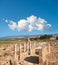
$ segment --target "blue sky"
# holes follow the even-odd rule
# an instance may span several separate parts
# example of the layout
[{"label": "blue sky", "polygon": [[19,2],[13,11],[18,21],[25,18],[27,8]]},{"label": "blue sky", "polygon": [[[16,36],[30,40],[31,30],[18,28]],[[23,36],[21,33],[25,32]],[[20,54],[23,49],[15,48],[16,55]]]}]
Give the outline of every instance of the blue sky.
[{"label": "blue sky", "polygon": [[[46,34],[58,34],[58,0],[0,0],[0,37],[9,36],[24,35],[31,35]],[[5,20],[6,20],[10,21],[8,20],[14,21],[18,26],[18,20],[20,23],[20,20],[25,19],[26,21],[27,17],[31,17],[33,15],[35,17],[39,18],[40,16],[40,18],[45,20],[45,22],[46,20],[48,24],[52,24],[51,25],[50,29],[42,31],[38,30],[32,30],[31,32],[24,30],[22,30],[18,31],[17,29],[13,30],[10,29],[8,25],[10,23],[6,23]]]}]

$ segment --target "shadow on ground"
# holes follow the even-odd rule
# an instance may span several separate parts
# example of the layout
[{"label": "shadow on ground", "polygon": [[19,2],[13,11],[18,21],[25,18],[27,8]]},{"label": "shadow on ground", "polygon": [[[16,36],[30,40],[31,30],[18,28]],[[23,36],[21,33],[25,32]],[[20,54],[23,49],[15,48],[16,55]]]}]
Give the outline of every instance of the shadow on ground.
[{"label": "shadow on ground", "polygon": [[39,64],[39,57],[35,56],[31,56],[26,58],[23,60],[30,62],[30,63]]}]

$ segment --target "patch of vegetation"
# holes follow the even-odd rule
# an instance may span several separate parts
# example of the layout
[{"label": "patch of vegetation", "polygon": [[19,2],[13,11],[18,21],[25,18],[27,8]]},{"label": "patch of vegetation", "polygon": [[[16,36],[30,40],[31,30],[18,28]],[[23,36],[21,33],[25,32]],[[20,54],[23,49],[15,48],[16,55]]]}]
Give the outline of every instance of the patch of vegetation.
[{"label": "patch of vegetation", "polygon": [[21,42],[25,42],[29,40],[26,39],[7,39],[3,40],[0,40],[0,44],[11,44]]},{"label": "patch of vegetation", "polygon": [[42,35],[42,36],[34,38],[30,38],[31,41],[49,41],[51,39],[49,38],[53,36],[51,35]]},{"label": "patch of vegetation", "polygon": [[44,40],[47,39],[49,40],[51,36],[52,35],[43,35],[38,38]]},{"label": "patch of vegetation", "polygon": [[57,35],[56,40],[58,40],[58,36]]}]

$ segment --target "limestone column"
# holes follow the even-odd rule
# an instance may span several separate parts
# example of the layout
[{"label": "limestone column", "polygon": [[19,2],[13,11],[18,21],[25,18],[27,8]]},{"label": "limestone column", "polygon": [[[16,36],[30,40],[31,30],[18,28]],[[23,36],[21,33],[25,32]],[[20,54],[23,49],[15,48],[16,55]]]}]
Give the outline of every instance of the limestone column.
[{"label": "limestone column", "polygon": [[26,43],[24,43],[24,52],[28,51],[26,49]]},{"label": "limestone column", "polygon": [[18,59],[17,50],[17,42],[15,45],[15,57],[16,65],[18,63]]},{"label": "limestone column", "polygon": [[30,47],[31,43],[30,45],[30,39],[28,37],[28,53],[30,56]]},{"label": "limestone column", "polygon": [[46,65],[48,65],[48,59],[46,62]]},{"label": "limestone column", "polygon": [[50,43],[48,43],[48,47],[49,53],[51,52],[51,48]]},{"label": "limestone column", "polygon": [[15,60],[17,58],[17,54],[16,53],[17,51],[16,46],[17,48],[17,44],[15,44]]}]

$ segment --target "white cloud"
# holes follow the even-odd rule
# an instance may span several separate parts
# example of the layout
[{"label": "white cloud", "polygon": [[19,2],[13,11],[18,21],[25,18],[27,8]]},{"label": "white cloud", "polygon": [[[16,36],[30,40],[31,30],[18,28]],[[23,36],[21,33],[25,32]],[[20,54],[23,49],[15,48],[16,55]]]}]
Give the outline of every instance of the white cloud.
[{"label": "white cloud", "polygon": [[8,20],[6,18],[5,22],[8,23]]},{"label": "white cloud", "polygon": [[10,21],[10,25],[9,23],[8,25],[11,30],[15,30],[17,27],[17,26],[16,22]]},{"label": "white cloud", "polygon": [[18,21],[17,29],[20,30],[28,30],[28,24],[27,20],[23,20],[25,19]]},{"label": "white cloud", "polygon": [[7,24],[9,21],[9,20],[3,18],[3,22],[4,20]]},{"label": "white cloud", "polygon": [[[22,19],[17,22],[19,23],[14,22],[10,20],[9,21],[9,25],[8,23],[9,28],[13,30],[17,29],[18,31],[22,30],[26,30],[30,32],[31,31],[36,30],[40,31],[47,30],[51,27],[51,24],[48,24],[46,20],[39,17],[38,19],[36,16],[32,15],[32,16],[25,18],[27,19]],[[7,22],[8,22],[8,20],[4,20]]]}]

